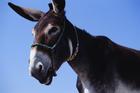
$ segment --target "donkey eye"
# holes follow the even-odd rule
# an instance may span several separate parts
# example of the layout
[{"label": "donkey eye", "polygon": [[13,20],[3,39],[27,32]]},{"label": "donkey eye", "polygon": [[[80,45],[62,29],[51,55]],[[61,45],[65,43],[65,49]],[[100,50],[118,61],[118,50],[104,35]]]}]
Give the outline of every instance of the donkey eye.
[{"label": "donkey eye", "polygon": [[49,35],[53,35],[57,34],[58,30],[58,28],[56,27],[52,27],[48,32]]}]

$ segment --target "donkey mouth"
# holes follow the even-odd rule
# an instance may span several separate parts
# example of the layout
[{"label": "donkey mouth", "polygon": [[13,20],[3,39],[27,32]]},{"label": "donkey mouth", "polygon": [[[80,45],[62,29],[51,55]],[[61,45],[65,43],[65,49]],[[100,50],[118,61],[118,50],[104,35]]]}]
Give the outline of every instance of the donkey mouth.
[{"label": "donkey mouth", "polygon": [[42,84],[49,85],[52,83],[53,77],[57,76],[56,75],[56,72],[51,69],[49,69],[49,71],[47,73],[46,77],[43,79],[38,81]]},{"label": "donkey mouth", "polygon": [[52,83],[53,77],[54,76],[51,76],[47,77],[46,81],[42,84],[49,85]]}]

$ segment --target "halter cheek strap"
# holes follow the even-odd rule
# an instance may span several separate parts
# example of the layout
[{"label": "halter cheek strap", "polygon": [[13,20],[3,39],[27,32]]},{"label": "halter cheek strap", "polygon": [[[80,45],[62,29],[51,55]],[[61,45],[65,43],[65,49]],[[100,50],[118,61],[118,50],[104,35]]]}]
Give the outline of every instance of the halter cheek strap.
[{"label": "halter cheek strap", "polygon": [[71,61],[74,60],[77,55],[79,51],[79,40],[76,28],[77,27],[73,26],[74,28],[75,33],[76,37],[76,43],[77,41],[75,52],[73,54],[74,49],[73,51],[73,45],[71,39],[68,39],[68,42],[70,51],[70,55],[68,59],[67,60],[67,61]]}]

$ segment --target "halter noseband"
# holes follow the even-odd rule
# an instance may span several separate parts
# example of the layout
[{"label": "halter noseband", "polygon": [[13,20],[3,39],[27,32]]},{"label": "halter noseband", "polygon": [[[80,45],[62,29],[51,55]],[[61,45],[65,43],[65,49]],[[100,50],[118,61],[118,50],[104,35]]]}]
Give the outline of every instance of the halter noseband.
[{"label": "halter noseband", "polygon": [[[40,46],[47,49],[54,50],[55,47],[57,46],[61,39],[64,33],[65,27],[65,20],[64,22],[64,26],[63,31],[60,35],[58,39],[54,45],[53,46],[45,45],[47,44],[36,43],[32,44],[32,46],[30,47]],[[67,61],[71,61],[74,60],[74,59],[77,55],[79,51],[79,41],[77,31],[75,26],[73,26],[76,36],[76,41],[77,43],[76,48],[74,53],[70,54],[69,59],[68,57]]]}]

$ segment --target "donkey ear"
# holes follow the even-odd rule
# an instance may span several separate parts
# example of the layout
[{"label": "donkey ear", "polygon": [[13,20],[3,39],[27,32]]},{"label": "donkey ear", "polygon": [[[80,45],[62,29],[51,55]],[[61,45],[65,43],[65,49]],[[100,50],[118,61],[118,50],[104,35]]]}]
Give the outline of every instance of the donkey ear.
[{"label": "donkey ear", "polygon": [[52,0],[53,8],[53,10],[55,13],[59,13],[64,10],[65,6],[65,0]]},{"label": "donkey ear", "polygon": [[15,5],[14,4],[9,2],[8,5],[17,13],[23,17],[31,21],[38,21],[45,13],[41,11],[31,9],[27,8],[25,8]]}]

